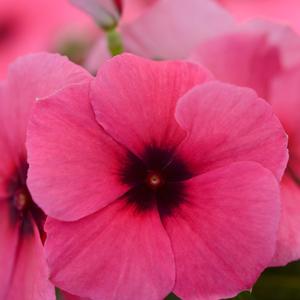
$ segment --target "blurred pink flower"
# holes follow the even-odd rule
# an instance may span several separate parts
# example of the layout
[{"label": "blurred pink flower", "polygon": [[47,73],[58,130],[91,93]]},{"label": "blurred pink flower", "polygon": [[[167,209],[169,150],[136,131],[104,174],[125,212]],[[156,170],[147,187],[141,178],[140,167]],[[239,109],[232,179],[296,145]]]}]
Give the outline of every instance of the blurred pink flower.
[{"label": "blurred pink flower", "polygon": [[299,19],[300,1],[298,0],[220,0],[218,1],[235,16],[238,20],[243,21],[259,17],[274,21],[280,22],[281,24],[290,26],[300,34],[300,17]]},{"label": "blurred pink flower", "polygon": [[159,300],[172,291],[184,299],[218,299],[232,296],[242,290],[251,288],[260,273],[269,263],[274,253],[280,212],[278,181],[282,175],[287,162],[286,135],[268,103],[259,99],[252,90],[209,80],[210,75],[197,65],[178,61],[155,62],[127,54],[113,58],[102,66],[96,78],[89,83],[70,87],[36,104],[28,131],[29,183],[33,196],[50,217],[46,221],[47,240],[45,246],[53,283],[66,291],[91,299]]},{"label": "blurred pink flower", "polygon": [[88,14],[93,17],[97,24],[104,28],[109,28],[115,26],[119,23],[124,23],[132,21],[140,15],[158,0],[70,0],[70,2],[77,6]]},{"label": "blurred pink flower", "polygon": [[287,27],[261,21],[252,21],[237,31],[208,41],[201,44],[192,56],[192,60],[199,62],[210,69],[218,79],[231,83],[254,88],[260,96],[267,100],[272,105],[275,112],[284,126],[289,136],[289,147],[290,157],[287,169],[281,185],[282,203],[282,212],[277,249],[273,263],[275,265],[282,265],[300,258],[300,190],[299,186],[300,172],[300,118],[298,113],[300,105],[300,37]]},{"label": "blurred pink flower", "polygon": [[[126,51],[145,57],[160,60],[186,58],[195,47],[202,41],[209,37],[217,35],[233,29],[234,23],[230,15],[221,7],[210,0],[157,0],[139,15],[140,16],[129,22],[121,23],[119,28]],[[93,73],[97,71],[99,67],[110,55],[104,38],[101,38],[92,51],[86,63],[86,67]]]},{"label": "blurred pink flower", "polygon": [[48,95],[68,84],[76,83],[85,79],[88,75],[66,59],[56,55],[44,54],[37,54],[18,59],[10,68],[7,80],[0,83],[0,151],[1,155],[0,176],[0,293],[0,299],[19,300],[55,300],[54,287],[48,280],[48,274],[42,241],[45,237],[43,227],[45,220],[45,215],[42,211],[34,202],[26,184],[28,166],[25,145],[25,140],[28,120],[31,110],[36,98]]},{"label": "blurred pink flower", "polygon": [[86,34],[94,27],[90,19],[81,12],[76,9],[66,1],[56,0],[47,1],[35,0],[0,0],[0,78],[4,78],[9,64],[19,56],[31,52],[45,50],[54,50],[60,39],[65,36],[72,36],[84,32]]}]

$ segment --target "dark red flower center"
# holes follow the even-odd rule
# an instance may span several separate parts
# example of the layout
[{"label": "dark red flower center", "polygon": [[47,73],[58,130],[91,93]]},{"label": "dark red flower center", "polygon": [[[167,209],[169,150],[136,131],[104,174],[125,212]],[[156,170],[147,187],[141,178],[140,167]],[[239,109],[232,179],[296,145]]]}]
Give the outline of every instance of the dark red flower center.
[{"label": "dark red flower center", "polygon": [[37,225],[42,238],[44,235],[43,227],[45,219],[45,215],[42,211],[34,202],[31,195],[29,190],[26,184],[28,165],[27,163],[23,163],[21,168],[15,171],[10,180],[8,184],[8,189],[10,197],[8,198],[10,210],[10,218],[12,226],[20,226],[20,233],[24,235],[29,234],[33,234],[34,230],[34,223]]},{"label": "dark red flower center", "polygon": [[29,205],[30,201],[30,195],[28,191],[23,189],[20,190],[15,192],[14,196],[13,197],[13,204],[16,209],[22,213],[26,208]]},{"label": "dark red flower center", "polygon": [[121,173],[122,181],[130,186],[130,190],[126,193],[125,198],[128,202],[135,205],[141,211],[146,211],[155,207],[158,209],[161,216],[170,215],[176,207],[178,207],[185,199],[185,194],[186,190],[185,185],[185,181],[193,176],[182,159],[177,156],[174,156],[174,152],[171,150],[162,149],[157,147],[146,147],[146,148],[141,158],[138,157],[131,153],[129,153],[125,166]]},{"label": "dark red flower center", "polygon": [[147,175],[146,182],[150,188],[155,189],[159,188],[159,187],[163,186],[164,182],[164,179],[162,175],[158,172],[153,171],[149,171],[149,174]]}]

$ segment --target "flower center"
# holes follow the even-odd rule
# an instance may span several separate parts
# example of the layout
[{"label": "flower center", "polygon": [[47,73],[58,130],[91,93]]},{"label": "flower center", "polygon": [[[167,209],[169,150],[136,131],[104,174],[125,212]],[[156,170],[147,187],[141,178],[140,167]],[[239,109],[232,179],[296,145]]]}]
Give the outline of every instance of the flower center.
[{"label": "flower center", "polygon": [[139,211],[147,211],[150,209],[157,208],[161,216],[168,215],[185,200],[185,181],[192,177],[184,161],[180,158],[174,155],[173,151],[154,147],[146,147],[141,157],[136,156],[130,152],[122,170],[121,171],[121,181],[129,186],[129,190],[124,197],[128,203],[136,205]]},{"label": "flower center", "polygon": [[8,199],[9,203],[10,211],[10,218],[12,226],[19,226],[21,234],[34,234],[34,223],[39,230],[41,237],[44,235],[43,227],[45,219],[45,215],[41,209],[35,204],[27,187],[26,182],[27,172],[28,166],[25,161],[21,167],[15,171],[8,184],[8,190],[11,195]]},{"label": "flower center", "polygon": [[26,192],[27,191],[21,190],[16,192],[13,198],[13,203],[16,209],[20,211],[24,210],[27,205],[28,205],[29,201],[28,196]]},{"label": "flower center", "polygon": [[149,187],[155,189],[163,185],[164,183],[164,181],[160,174],[155,172],[149,172],[148,177],[147,175],[146,181]]}]

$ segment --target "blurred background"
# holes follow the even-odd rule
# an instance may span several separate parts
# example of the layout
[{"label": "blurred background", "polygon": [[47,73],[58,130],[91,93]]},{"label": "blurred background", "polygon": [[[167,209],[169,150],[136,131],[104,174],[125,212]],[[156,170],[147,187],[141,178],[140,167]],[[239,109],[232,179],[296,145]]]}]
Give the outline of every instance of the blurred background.
[{"label": "blurred background", "polygon": [[90,17],[71,5],[67,0],[0,0],[0,79],[4,79],[9,64],[18,56],[33,52],[44,51],[58,52],[69,55],[75,62],[81,63],[88,49],[97,35],[99,35],[99,30]]}]

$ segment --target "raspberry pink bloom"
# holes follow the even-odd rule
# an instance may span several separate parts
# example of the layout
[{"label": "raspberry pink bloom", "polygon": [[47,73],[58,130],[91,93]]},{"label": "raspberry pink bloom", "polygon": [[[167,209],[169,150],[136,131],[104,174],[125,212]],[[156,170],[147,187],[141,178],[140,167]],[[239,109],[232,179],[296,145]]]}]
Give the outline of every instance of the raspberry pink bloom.
[{"label": "raspberry pink bloom", "polygon": [[68,60],[55,55],[45,54],[36,54],[19,59],[11,66],[7,80],[0,83],[0,151],[1,155],[0,176],[0,293],[0,299],[19,300],[55,300],[54,286],[48,280],[48,272],[42,243],[45,236],[43,229],[45,219],[45,215],[42,211],[34,202],[26,183],[28,165],[26,156],[25,143],[26,132],[29,115],[36,98],[48,95],[68,84],[79,82],[89,77],[85,72],[73,65]]},{"label": "raspberry pink bloom", "polygon": [[300,139],[299,128],[300,120],[298,112],[300,103],[299,91],[300,73],[300,38],[292,31],[286,27],[269,23],[255,21],[247,25],[241,30],[215,38],[201,44],[193,55],[192,60],[197,61],[209,68],[218,79],[243,86],[247,86],[256,90],[258,94],[269,102],[282,123],[289,136],[289,145],[290,159],[281,186],[282,213],[276,253],[272,265],[281,265],[300,258],[300,190],[299,186],[300,170]]},{"label": "raspberry pink bloom", "polygon": [[103,299],[162,299],[172,291],[184,299],[218,299],[232,296],[245,289],[250,289],[262,270],[268,265],[274,253],[280,212],[278,181],[282,175],[287,162],[286,135],[268,103],[259,99],[252,90],[212,81],[206,70],[196,65],[181,61],[155,62],[124,53],[106,62],[91,83],[78,85],[67,88],[37,103],[34,109],[28,130],[29,184],[34,197],[49,216],[45,225],[48,236],[45,245],[52,281],[59,287],[73,294],[94,300]]},{"label": "raspberry pink bloom", "polygon": [[[140,12],[139,16],[126,22],[121,22],[118,29],[121,34],[125,50],[134,54],[153,59],[179,59],[186,58],[197,45],[202,41],[210,37],[232,30],[235,25],[232,17],[220,6],[210,0],[189,0],[185,1],[179,0],[157,0]],[[86,62],[86,66],[91,72],[95,73],[100,65],[110,56],[108,52],[105,39],[100,39],[98,43],[92,51]]]}]

